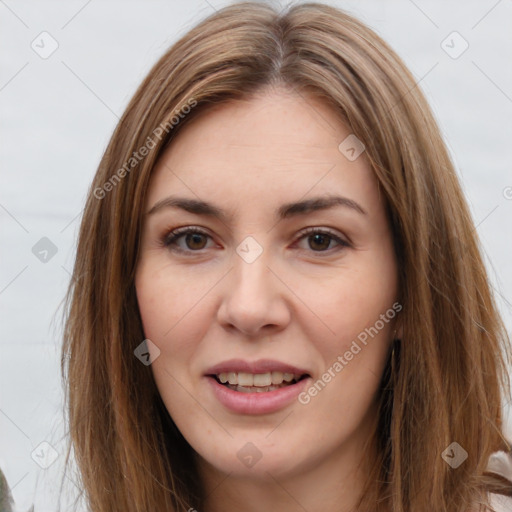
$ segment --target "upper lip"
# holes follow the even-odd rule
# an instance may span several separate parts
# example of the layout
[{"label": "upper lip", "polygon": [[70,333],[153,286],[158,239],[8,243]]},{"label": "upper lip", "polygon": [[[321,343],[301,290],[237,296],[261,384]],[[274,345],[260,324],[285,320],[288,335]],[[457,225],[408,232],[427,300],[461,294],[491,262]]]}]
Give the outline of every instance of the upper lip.
[{"label": "upper lip", "polygon": [[247,361],[240,359],[232,359],[217,364],[209,368],[205,373],[207,375],[217,375],[221,373],[236,372],[234,373],[243,372],[254,374],[259,374],[277,371],[284,373],[292,373],[296,375],[310,374],[307,370],[285,363],[279,361],[268,359],[262,359],[255,361]]}]

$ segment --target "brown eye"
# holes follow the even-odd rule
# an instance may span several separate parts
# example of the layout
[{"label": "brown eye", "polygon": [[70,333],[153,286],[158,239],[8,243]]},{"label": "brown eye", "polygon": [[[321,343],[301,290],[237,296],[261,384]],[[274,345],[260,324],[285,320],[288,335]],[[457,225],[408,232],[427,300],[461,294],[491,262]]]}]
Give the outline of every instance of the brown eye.
[{"label": "brown eye", "polygon": [[308,238],[309,242],[309,247],[314,250],[324,251],[328,249],[330,244],[332,240],[332,236],[325,234],[321,233],[317,233],[309,236]]},{"label": "brown eye", "polygon": [[206,233],[196,228],[180,228],[169,233],[162,241],[163,245],[172,251],[183,252],[197,252],[207,248],[208,239],[212,237]]},{"label": "brown eye", "polygon": [[334,251],[338,251],[352,246],[348,242],[342,239],[341,237],[325,228],[322,229],[318,228],[309,228],[301,234],[303,235],[299,239],[298,241],[307,240],[307,246],[301,248],[307,251],[312,251],[318,253],[324,252],[331,253]]},{"label": "brown eye", "polygon": [[185,235],[185,241],[187,248],[194,249],[198,250],[203,249],[206,244],[206,238],[203,234],[199,233],[193,233]]}]

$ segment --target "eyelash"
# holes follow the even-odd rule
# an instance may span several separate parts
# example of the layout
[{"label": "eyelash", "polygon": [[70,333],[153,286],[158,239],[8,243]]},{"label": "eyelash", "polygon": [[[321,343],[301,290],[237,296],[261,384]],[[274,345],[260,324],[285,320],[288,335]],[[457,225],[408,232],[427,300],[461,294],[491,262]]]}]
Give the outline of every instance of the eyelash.
[{"label": "eyelash", "polygon": [[[186,250],[181,248],[176,245],[176,241],[185,235],[190,234],[200,234],[212,238],[209,234],[200,228],[192,227],[184,227],[182,228],[178,228],[166,234],[162,240],[162,246],[167,248],[172,251],[184,254],[193,253],[200,253],[205,249],[195,250]],[[312,235],[319,234],[326,235],[339,244],[338,250],[345,248],[351,247],[351,245],[333,232],[327,228],[319,228],[311,227],[303,230],[298,236],[297,241]],[[333,248],[320,251],[315,251],[311,250],[311,252],[322,254],[327,253],[331,255]]]}]

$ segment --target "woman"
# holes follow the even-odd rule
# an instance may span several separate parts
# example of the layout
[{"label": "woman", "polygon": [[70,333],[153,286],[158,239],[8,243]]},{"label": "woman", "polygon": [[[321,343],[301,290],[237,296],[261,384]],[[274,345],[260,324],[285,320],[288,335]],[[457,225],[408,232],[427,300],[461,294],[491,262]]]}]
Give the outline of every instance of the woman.
[{"label": "woman", "polygon": [[71,440],[90,510],[297,510],[454,512],[484,509],[497,494],[512,495],[512,483],[487,469],[492,454],[511,450],[502,433],[501,401],[508,386],[509,341],[492,297],[468,209],[440,133],[421,91],[400,59],[373,31],[342,11],[320,4],[300,4],[283,13],[253,2],[224,8],[190,31],[160,59],[139,88],[118,125],[94,178],[81,227],[69,303],[62,363],[68,389]]}]

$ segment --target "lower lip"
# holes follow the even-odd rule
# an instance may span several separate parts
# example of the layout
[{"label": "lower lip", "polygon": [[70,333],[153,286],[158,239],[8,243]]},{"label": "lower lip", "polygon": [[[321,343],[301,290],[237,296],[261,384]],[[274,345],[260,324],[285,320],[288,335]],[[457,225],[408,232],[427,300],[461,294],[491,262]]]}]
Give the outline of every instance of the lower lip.
[{"label": "lower lip", "polygon": [[235,391],[219,383],[214,377],[208,376],[207,378],[217,399],[227,408],[237,413],[244,414],[266,414],[278,411],[293,402],[305,387],[309,378],[305,378],[298,382],[273,391],[261,392],[250,392],[248,393]]}]

